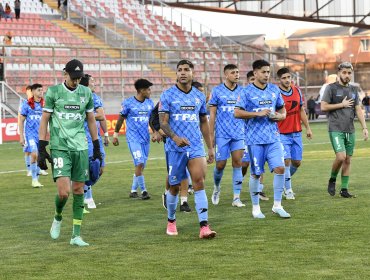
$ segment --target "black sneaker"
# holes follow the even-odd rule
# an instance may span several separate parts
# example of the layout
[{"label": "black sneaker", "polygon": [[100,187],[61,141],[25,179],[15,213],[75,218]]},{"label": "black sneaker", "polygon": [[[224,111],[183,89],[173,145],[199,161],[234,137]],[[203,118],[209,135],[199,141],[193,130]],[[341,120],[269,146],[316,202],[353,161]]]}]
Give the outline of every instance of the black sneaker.
[{"label": "black sneaker", "polygon": [[328,192],[331,196],[335,196],[336,191],[335,187],[336,189],[336,182],[331,180],[329,180],[328,185]]},{"label": "black sneaker", "polygon": [[131,198],[135,198],[133,199],[139,198],[138,194],[135,190],[135,192],[130,192],[129,197]]},{"label": "black sneaker", "polygon": [[166,195],[166,193],[163,193],[162,196],[162,204],[165,210],[167,210]]},{"label": "black sneaker", "polygon": [[146,200],[150,199],[150,196],[148,192],[147,191],[143,191],[142,194],[141,198],[142,200]]},{"label": "black sneaker", "polygon": [[353,195],[349,193],[347,189],[341,189],[340,194],[341,197],[346,198],[355,198],[356,196],[357,195]]},{"label": "black sneaker", "polygon": [[180,206],[180,211],[183,212],[187,212],[187,213],[191,212],[191,210],[188,203],[186,202],[185,202],[181,205]]}]

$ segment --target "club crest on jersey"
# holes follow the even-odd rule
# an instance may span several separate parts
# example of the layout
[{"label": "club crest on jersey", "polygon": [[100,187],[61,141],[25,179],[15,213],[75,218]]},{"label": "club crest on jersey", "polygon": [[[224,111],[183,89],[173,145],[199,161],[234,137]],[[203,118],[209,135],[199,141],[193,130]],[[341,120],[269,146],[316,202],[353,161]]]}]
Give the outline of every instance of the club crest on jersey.
[{"label": "club crest on jersey", "polygon": [[195,102],[198,106],[200,103],[200,99],[196,98],[195,97]]},{"label": "club crest on jersey", "polygon": [[80,97],[80,103],[85,103],[85,97]]},{"label": "club crest on jersey", "polygon": [[274,93],[272,93],[272,98],[275,99],[276,98],[276,94]]}]

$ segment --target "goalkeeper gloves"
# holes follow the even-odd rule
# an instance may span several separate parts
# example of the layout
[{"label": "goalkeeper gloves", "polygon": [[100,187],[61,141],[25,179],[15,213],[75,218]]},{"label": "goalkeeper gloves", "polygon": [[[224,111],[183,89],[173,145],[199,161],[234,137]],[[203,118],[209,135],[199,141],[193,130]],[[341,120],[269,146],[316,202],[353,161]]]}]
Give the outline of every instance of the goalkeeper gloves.
[{"label": "goalkeeper gloves", "polygon": [[46,146],[47,146],[49,142],[44,140],[39,140],[39,144],[38,153],[39,153],[38,158],[38,166],[43,170],[47,170],[48,168],[46,162],[46,158],[50,164],[51,162],[52,164],[52,160],[50,156],[46,150]]},{"label": "goalkeeper gloves", "polygon": [[100,162],[102,162],[102,156],[100,150],[100,144],[98,139],[97,139],[93,141],[93,159],[96,160],[94,159],[99,159]]}]

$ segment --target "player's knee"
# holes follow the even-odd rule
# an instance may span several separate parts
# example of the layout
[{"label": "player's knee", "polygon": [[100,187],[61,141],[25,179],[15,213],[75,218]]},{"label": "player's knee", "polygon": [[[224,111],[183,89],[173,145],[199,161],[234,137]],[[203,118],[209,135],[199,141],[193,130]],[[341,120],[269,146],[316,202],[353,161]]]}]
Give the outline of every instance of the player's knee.
[{"label": "player's knee", "polygon": [[216,164],[216,169],[220,171],[221,171],[225,168],[226,164],[226,162],[224,161],[217,161]]},{"label": "player's knee", "polygon": [[293,160],[292,163],[292,165],[296,168],[300,167],[301,163],[301,161],[297,160]]},{"label": "player's knee", "polygon": [[346,159],[346,154],[344,153],[337,153],[336,156],[336,160],[343,163]]},{"label": "player's knee", "polygon": [[176,185],[174,186],[170,186],[169,191],[171,194],[175,196],[178,195],[179,191],[179,186],[181,185]]},{"label": "player's knee", "polygon": [[239,160],[233,160],[232,163],[232,167],[234,168],[238,168],[242,167],[242,163],[241,159],[237,159]]},{"label": "player's knee", "polygon": [[279,174],[284,174],[285,172],[285,167],[284,166],[281,166],[274,168],[274,173]]}]

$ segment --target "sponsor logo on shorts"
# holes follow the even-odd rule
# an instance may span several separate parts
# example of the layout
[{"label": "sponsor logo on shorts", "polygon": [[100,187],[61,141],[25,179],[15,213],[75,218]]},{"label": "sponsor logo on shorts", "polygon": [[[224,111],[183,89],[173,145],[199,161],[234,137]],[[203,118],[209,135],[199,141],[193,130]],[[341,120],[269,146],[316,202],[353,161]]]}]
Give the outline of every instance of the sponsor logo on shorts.
[{"label": "sponsor logo on shorts", "polygon": [[64,105],[64,109],[69,110],[80,110],[80,105]]}]

